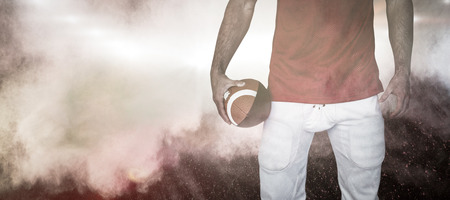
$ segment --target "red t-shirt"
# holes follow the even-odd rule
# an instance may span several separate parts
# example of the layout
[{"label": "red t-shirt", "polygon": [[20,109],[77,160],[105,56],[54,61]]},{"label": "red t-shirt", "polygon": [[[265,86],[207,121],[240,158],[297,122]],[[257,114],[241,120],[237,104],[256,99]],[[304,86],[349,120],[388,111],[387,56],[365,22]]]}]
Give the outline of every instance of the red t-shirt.
[{"label": "red t-shirt", "polygon": [[374,56],[373,5],[373,0],[278,0],[277,15],[269,77],[269,86],[274,101],[280,101],[323,104],[344,102],[361,99],[375,95],[383,90],[379,77],[378,68]]}]

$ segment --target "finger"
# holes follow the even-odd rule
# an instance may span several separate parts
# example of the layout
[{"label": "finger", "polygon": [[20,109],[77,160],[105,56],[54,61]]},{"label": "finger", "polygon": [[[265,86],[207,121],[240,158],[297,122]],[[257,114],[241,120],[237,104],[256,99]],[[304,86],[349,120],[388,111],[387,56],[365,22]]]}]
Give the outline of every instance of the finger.
[{"label": "finger", "polygon": [[245,82],[240,80],[236,80],[234,81],[230,80],[230,81],[226,83],[224,87],[225,89],[222,94],[226,94],[224,93],[232,87],[243,87],[245,84]]},{"label": "finger", "polygon": [[389,116],[394,117],[400,116],[399,115],[402,111],[404,108],[404,96],[397,96],[396,108],[394,112]]},{"label": "finger", "polygon": [[224,96],[222,95],[215,95],[214,99],[215,105],[216,103],[217,110],[219,114],[224,121],[229,124],[231,123],[226,114],[226,112],[224,106]]},{"label": "finger", "polygon": [[222,101],[218,103],[217,104],[217,109],[219,113],[219,114],[224,121],[228,124],[231,124],[231,122],[228,117],[225,110],[223,101]]},{"label": "finger", "polygon": [[386,101],[390,94],[391,94],[390,90],[389,92],[387,88],[386,90],[380,98],[379,101],[382,102]]},{"label": "finger", "polygon": [[234,86],[241,87],[245,86],[245,82],[243,81],[237,80],[239,81],[234,81]]},{"label": "finger", "polygon": [[[223,95],[220,97],[222,97],[221,101],[217,104],[217,107],[219,114],[226,123],[230,125],[231,123],[231,121],[228,116],[225,107],[224,102],[225,100]],[[237,80],[232,82],[226,86],[227,90],[231,87],[235,86],[239,87],[243,87],[245,84],[245,83],[244,81]],[[225,95],[225,92],[224,93]]]},{"label": "finger", "polygon": [[405,97],[404,100],[403,107],[399,114],[397,115],[399,116],[403,116],[406,112],[408,110],[409,104],[409,99],[410,101],[409,97]]}]

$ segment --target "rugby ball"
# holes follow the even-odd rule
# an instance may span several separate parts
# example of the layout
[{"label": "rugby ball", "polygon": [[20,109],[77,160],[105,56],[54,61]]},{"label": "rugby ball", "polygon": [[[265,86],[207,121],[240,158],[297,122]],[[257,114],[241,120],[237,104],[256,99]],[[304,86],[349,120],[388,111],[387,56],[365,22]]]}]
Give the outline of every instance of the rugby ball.
[{"label": "rugby ball", "polygon": [[256,125],[266,120],[270,113],[271,105],[271,101],[270,92],[265,88],[263,84],[256,80],[252,79],[244,79],[245,85],[241,87],[235,86],[229,88],[224,95],[225,103],[225,108],[227,115],[231,122],[233,124],[239,127],[251,127]]}]

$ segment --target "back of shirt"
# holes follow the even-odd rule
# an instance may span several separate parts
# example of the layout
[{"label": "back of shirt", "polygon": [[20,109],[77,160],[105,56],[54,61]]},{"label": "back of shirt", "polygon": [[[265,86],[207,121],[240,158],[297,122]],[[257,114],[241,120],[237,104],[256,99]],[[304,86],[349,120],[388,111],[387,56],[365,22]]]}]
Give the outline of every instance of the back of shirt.
[{"label": "back of shirt", "polygon": [[374,57],[373,0],[278,0],[277,15],[269,78],[269,85],[274,101],[280,101],[310,103],[337,103],[361,99],[372,96],[382,91],[382,86],[379,78],[378,68]]}]

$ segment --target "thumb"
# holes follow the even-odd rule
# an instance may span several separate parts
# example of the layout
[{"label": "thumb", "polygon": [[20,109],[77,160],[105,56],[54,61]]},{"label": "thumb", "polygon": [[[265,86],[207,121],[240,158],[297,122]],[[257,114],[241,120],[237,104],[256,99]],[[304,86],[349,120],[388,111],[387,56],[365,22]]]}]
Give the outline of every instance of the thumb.
[{"label": "thumb", "polygon": [[382,102],[386,101],[386,100],[389,96],[391,93],[392,92],[387,91],[386,90],[380,98],[379,101]]},{"label": "thumb", "polygon": [[241,80],[236,80],[235,82],[234,80],[234,85],[240,87],[241,87],[245,86],[245,82]]}]

